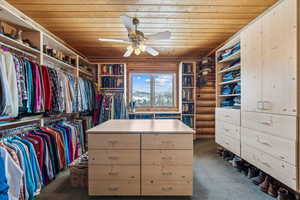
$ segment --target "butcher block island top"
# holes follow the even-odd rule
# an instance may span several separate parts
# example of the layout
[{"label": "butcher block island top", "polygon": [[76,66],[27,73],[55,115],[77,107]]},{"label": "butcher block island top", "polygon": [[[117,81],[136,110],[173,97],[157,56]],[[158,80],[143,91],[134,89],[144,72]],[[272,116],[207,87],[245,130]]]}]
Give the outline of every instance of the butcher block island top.
[{"label": "butcher block island top", "polygon": [[103,134],[117,133],[119,134],[126,133],[124,134],[135,133],[149,133],[172,134],[192,134],[196,132],[193,129],[189,127],[179,120],[176,119],[172,120],[166,120],[160,119],[158,120],[110,120],[99,125],[93,128],[88,130],[87,133],[92,134],[98,134],[96,133]]}]

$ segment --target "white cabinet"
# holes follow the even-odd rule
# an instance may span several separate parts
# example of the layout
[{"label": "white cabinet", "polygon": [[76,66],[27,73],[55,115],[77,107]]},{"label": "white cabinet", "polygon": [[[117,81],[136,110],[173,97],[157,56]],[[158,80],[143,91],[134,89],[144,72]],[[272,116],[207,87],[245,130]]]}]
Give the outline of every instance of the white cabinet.
[{"label": "white cabinet", "polygon": [[241,66],[242,64],[241,71],[241,90],[246,92],[241,93],[241,109],[247,111],[256,111],[263,106],[262,99],[262,81],[261,77],[262,69],[262,51],[261,47],[262,39],[262,20],[259,19],[248,27],[248,28],[241,33]]},{"label": "white cabinet", "polygon": [[242,110],[247,111],[253,111],[277,114],[296,115],[297,111],[297,34],[297,6],[295,0],[285,0],[265,15],[258,19],[252,24],[242,31],[241,36],[242,51],[241,60],[242,64],[241,71],[241,83],[243,92],[242,95]]},{"label": "white cabinet", "polygon": [[268,113],[281,114],[296,115],[297,107],[296,108],[297,94],[297,76],[297,60],[296,62],[297,54],[297,8],[296,1],[292,0],[286,0],[273,9],[262,18],[262,77],[262,97],[264,106],[262,111]]},{"label": "white cabinet", "polygon": [[[289,186],[293,190],[300,191],[299,164],[299,132],[298,97],[299,50],[300,42],[299,28],[300,22],[298,18],[300,11],[300,5],[298,0],[284,0],[266,13],[260,16],[240,33],[241,47],[241,91],[241,119],[237,119],[233,113],[226,113],[220,109],[217,109],[216,116],[216,142],[231,151],[239,155],[239,151],[238,146],[240,145],[240,154],[242,158],[259,168],[276,179]],[[241,127],[237,128],[238,123]]]}]

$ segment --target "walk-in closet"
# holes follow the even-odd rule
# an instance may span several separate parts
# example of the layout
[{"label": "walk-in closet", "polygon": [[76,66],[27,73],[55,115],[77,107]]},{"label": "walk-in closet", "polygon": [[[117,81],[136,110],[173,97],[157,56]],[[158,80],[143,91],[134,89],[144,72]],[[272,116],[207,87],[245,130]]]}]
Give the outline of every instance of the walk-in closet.
[{"label": "walk-in closet", "polygon": [[299,131],[299,120],[300,18],[300,2],[296,0],[141,0],[0,0],[0,200],[85,200],[90,199],[121,200],[242,200],[246,199],[265,200],[300,200]]}]

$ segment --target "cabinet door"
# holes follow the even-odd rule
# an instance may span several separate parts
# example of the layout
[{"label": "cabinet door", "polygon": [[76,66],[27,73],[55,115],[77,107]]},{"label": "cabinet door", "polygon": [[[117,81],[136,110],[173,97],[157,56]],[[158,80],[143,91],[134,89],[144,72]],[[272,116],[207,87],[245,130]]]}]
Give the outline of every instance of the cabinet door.
[{"label": "cabinet door", "polygon": [[241,94],[241,109],[245,111],[258,111],[259,108],[262,108],[261,80],[262,52],[261,46],[262,40],[262,24],[259,18],[257,21],[247,27],[241,34]]},{"label": "cabinet door", "polygon": [[295,0],[284,1],[264,16],[262,18],[262,54],[263,58],[262,73],[262,94],[264,105],[262,111],[267,113],[282,114],[296,115],[297,109],[296,103],[297,97],[297,90],[296,86],[297,82],[296,78],[297,70],[297,6]]}]

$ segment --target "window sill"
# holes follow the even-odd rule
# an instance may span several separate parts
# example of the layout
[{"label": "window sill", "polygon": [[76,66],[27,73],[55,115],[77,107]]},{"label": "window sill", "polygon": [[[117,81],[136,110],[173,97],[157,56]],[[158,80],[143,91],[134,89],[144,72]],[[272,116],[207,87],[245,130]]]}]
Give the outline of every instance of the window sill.
[{"label": "window sill", "polygon": [[143,111],[145,112],[141,111],[136,111],[138,112],[129,112],[129,114],[181,114],[181,112],[177,111]]}]

